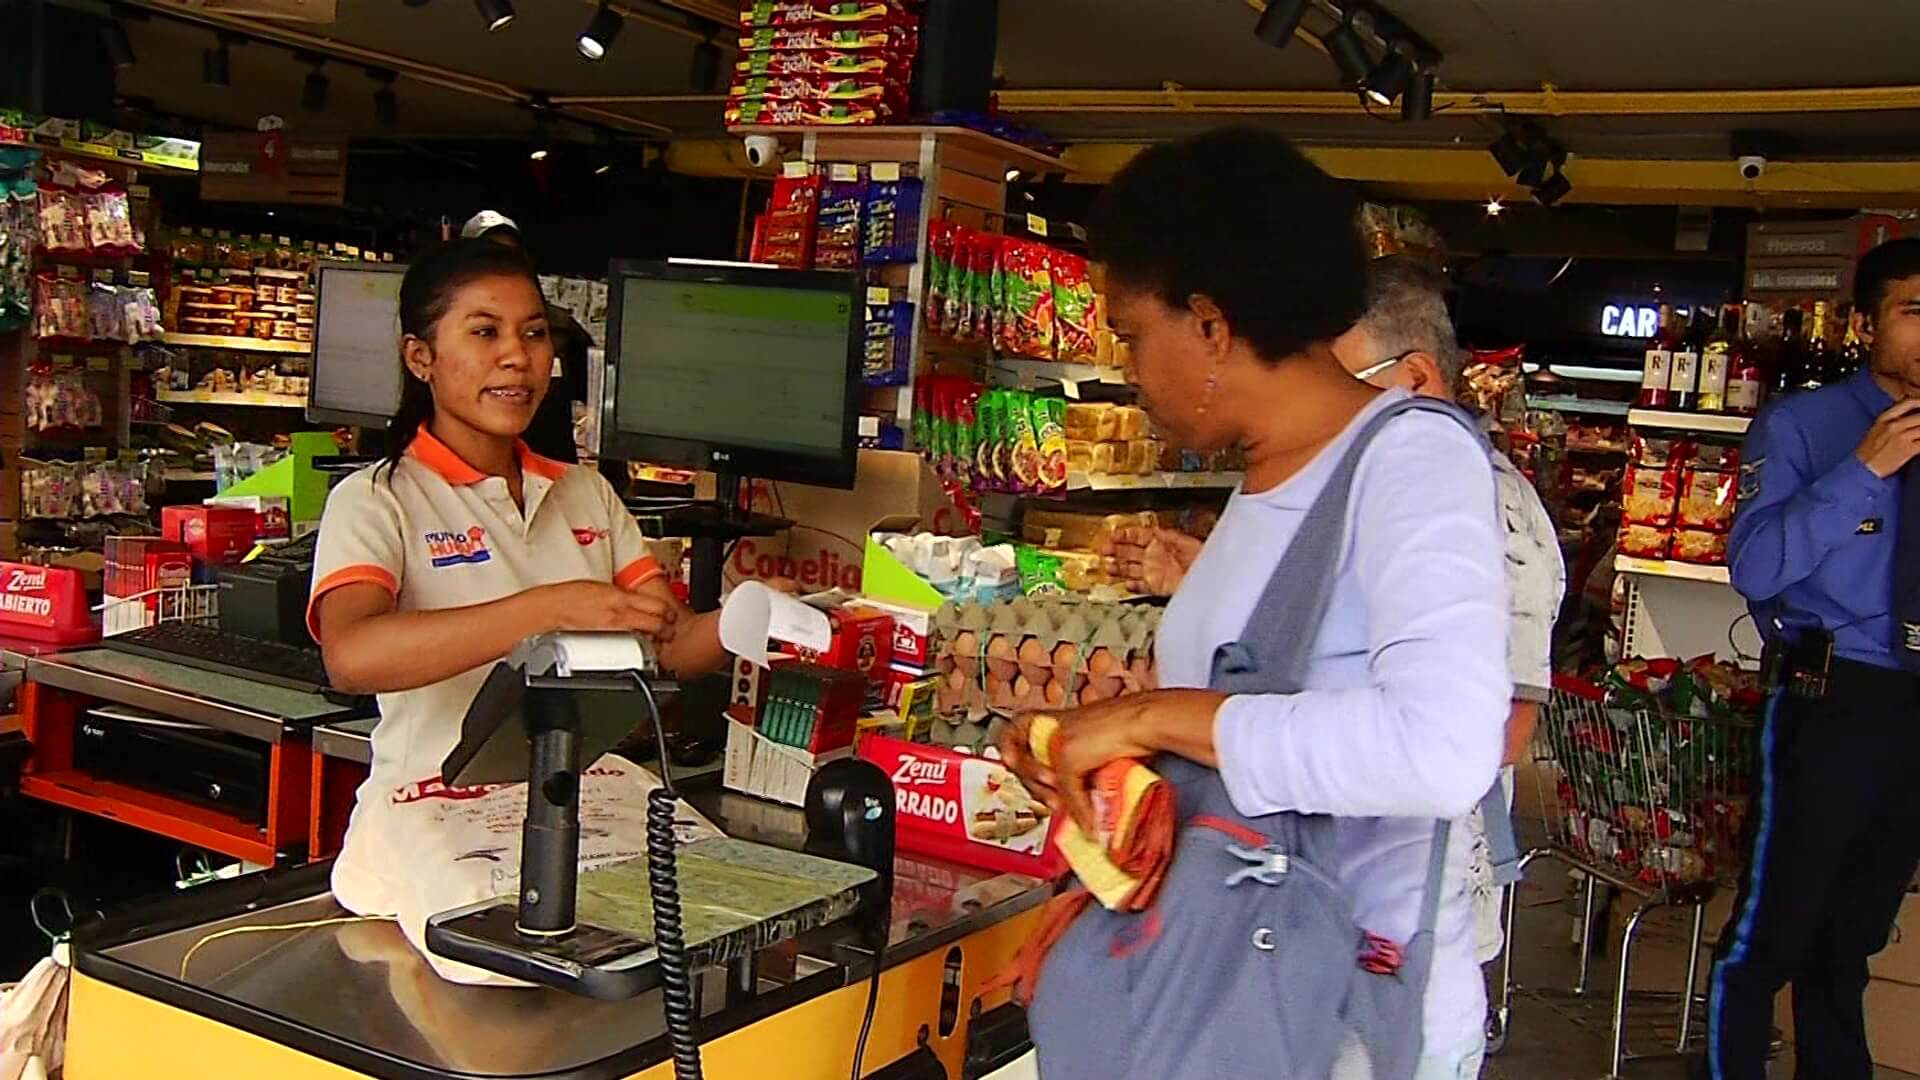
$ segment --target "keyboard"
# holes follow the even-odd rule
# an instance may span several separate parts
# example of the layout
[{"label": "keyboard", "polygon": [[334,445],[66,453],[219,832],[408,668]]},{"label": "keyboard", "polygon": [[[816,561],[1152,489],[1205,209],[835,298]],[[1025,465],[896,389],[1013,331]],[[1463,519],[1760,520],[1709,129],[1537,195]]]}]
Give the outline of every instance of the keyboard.
[{"label": "keyboard", "polygon": [[328,681],[320,650],[242,636],[197,623],[167,622],[105,638],[101,644],[114,650],[311,693],[322,693],[328,690]]}]

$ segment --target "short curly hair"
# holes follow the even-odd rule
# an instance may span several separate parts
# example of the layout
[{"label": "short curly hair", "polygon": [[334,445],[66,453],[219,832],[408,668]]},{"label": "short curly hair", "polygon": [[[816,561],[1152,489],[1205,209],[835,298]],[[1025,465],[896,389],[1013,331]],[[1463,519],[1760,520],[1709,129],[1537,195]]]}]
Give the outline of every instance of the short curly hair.
[{"label": "short curly hair", "polygon": [[1314,342],[1334,339],[1353,326],[1366,307],[1366,256],[1356,223],[1358,197],[1348,185],[1325,174],[1284,137],[1254,128],[1231,126],[1146,149],[1122,169],[1099,198],[1088,224],[1091,251],[1110,279],[1129,289],[1149,290],[1169,305],[1184,308],[1196,293],[1210,297],[1224,311],[1234,334],[1247,340],[1263,360],[1276,363]]}]

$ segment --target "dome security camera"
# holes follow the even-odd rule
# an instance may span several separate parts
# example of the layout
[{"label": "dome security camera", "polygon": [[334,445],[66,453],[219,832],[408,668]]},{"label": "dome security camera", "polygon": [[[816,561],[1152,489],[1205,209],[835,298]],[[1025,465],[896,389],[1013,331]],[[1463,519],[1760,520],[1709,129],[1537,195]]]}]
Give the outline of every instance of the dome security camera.
[{"label": "dome security camera", "polygon": [[1764,156],[1755,154],[1741,155],[1737,160],[1738,171],[1743,180],[1750,182],[1758,179],[1765,173],[1768,162]]},{"label": "dome security camera", "polygon": [[744,138],[744,149],[748,163],[756,169],[769,167],[780,161],[781,153],[779,142],[775,137],[767,135],[749,135]]}]

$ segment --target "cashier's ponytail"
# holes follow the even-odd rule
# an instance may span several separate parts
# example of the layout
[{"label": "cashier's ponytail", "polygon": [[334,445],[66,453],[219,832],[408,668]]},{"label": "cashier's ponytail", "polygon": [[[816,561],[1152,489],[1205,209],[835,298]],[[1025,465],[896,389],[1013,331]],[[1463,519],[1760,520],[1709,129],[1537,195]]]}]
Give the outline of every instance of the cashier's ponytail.
[{"label": "cashier's ponytail", "polygon": [[[539,283],[531,263],[520,248],[481,238],[457,240],[439,248],[413,263],[404,275],[398,300],[403,351],[405,337],[415,337],[431,345],[439,322],[448,311],[459,288],[483,277],[522,276],[539,292]],[[435,415],[431,387],[405,367],[404,352],[401,361],[402,385],[398,409],[388,424],[384,466],[389,476],[418,432]]]}]

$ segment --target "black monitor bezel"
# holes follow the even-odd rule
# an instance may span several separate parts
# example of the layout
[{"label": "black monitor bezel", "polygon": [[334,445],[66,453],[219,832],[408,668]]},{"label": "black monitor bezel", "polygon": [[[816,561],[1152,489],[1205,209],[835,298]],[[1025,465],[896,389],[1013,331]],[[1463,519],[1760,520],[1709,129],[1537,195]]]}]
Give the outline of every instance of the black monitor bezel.
[{"label": "black monitor bezel", "polygon": [[[857,464],[857,433],[861,400],[864,317],[859,275],[853,271],[785,269],[635,260],[615,260],[609,264],[608,284],[607,363],[601,400],[600,454],[603,458],[646,462],[765,479],[844,489],[853,488]],[[614,421],[619,386],[624,282],[630,278],[846,293],[850,301],[841,450],[836,457],[828,458],[679,437],[621,432]]]},{"label": "black monitor bezel", "polygon": [[[322,260],[317,265],[313,274],[315,300],[313,349],[310,354],[308,386],[304,415],[307,422],[354,426],[384,431],[393,416],[326,407],[316,403],[321,344],[319,331],[325,302],[324,271],[328,269],[361,270],[404,275],[408,268],[405,264],[360,262],[351,260]],[[396,331],[394,363],[400,364],[399,339]]]}]

